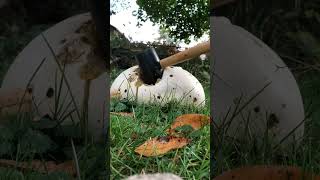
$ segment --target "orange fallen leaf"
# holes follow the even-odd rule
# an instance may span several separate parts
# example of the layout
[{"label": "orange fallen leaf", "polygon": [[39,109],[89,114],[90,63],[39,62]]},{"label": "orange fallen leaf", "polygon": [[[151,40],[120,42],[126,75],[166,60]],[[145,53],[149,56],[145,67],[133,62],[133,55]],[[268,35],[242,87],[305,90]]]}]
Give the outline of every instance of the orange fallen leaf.
[{"label": "orange fallen leaf", "polygon": [[213,180],[231,180],[229,179],[236,180],[260,179],[267,180],[282,180],[286,179],[295,180],[305,179],[312,180],[320,180],[320,176],[313,175],[309,173],[305,172],[300,168],[299,167],[285,166],[264,166],[260,166],[242,167],[227,171],[220,175],[214,178]]},{"label": "orange fallen leaf", "polygon": [[156,156],[164,154],[170,151],[171,150],[181,148],[187,145],[190,141],[189,139],[181,137],[166,136],[164,137],[153,138],[147,141],[146,142],[135,149],[135,152],[141,155],[149,157],[152,156]]},{"label": "orange fallen leaf", "polygon": [[206,115],[200,114],[183,114],[185,115],[178,116],[175,120],[171,126],[167,131],[170,134],[174,133],[174,131],[177,127],[186,126],[184,125],[189,125],[195,130],[197,130],[206,125],[210,123],[210,117]]},{"label": "orange fallen leaf", "polygon": [[115,115],[127,117],[134,117],[134,114],[133,113],[123,112],[110,112],[111,115]]}]

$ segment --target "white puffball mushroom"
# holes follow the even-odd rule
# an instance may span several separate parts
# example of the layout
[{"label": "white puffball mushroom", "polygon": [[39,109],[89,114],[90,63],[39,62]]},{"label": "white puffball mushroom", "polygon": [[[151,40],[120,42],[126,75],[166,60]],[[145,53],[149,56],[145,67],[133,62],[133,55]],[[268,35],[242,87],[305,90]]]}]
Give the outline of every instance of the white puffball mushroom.
[{"label": "white puffball mushroom", "polygon": [[144,174],[134,175],[127,178],[124,180],[182,180],[182,178],[174,174],[170,173],[157,173],[155,174]]},{"label": "white puffball mushroom", "polygon": [[162,78],[157,81],[155,85],[149,85],[145,84],[140,80],[139,75],[139,66],[133,66],[120,74],[114,81],[111,87],[111,96],[117,96],[121,99],[133,100],[137,100],[138,103],[157,103],[161,105],[164,105],[170,101],[175,100],[184,104],[191,104],[197,106],[205,106],[205,95],[204,90],[200,82],[191,74],[187,71],[180,67],[172,66],[164,69]]},{"label": "white puffball mushroom", "polygon": [[[232,136],[238,136],[244,133],[255,134],[262,138],[266,130],[275,138],[272,140],[280,140],[288,135],[293,129],[296,140],[301,139],[304,133],[304,108],[302,99],[298,85],[293,75],[279,56],[260,40],[241,27],[233,25],[227,18],[221,17],[211,17],[211,24],[213,24],[211,31],[215,35],[210,37],[214,45],[211,54],[214,61],[214,74],[212,82],[213,84],[213,96],[212,98],[214,102],[212,115],[219,125],[228,114],[227,120],[229,120],[234,109],[236,108],[235,101],[241,97],[241,104],[238,110],[247,102],[249,102],[233,120],[231,127],[227,133]],[[268,84],[271,83],[264,90],[251,100],[250,99]],[[291,135],[286,142],[293,140]],[[268,123],[269,127],[265,127]]]},{"label": "white puffball mushroom", "polygon": [[[51,27],[45,31],[43,33],[52,48],[57,55],[61,53],[65,44],[72,37],[75,42],[72,46],[67,46],[75,49],[72,52],[74,56],[82,53],[83,55],[71,63],[66,63],[64,74],[66,79],[62,82],[62,72],[60,72],[59,67],[53,55],[42,36],[40,35],[33,39],[19,54],[11,65],[4,78],[1,86],[1,90],[8,91],[19,88],[24,89],[29,85],[32,89],[34,109],[36,109],[35,114],[36,118],[48,115],[52,118],[55,107],[62,109],[58,115],[61,117],[66,116],[66,118],[62,123],[62,125],[72,124],[80,121],[82,106],[84,95],[84,89],[85,81],[80,78],[79,72],[82,65],[86,63],[88,51],[90,46],[83,42],[79,42],[80,36],[74,34],[81,26],[86,24],[91,18],[90,13],[84,13],[66,19]],[[88,104],[88,120],[89,132],[94,136],[95,140],[104,140],[106,131],[105,128],[105,122],[109,119],[105,115],[107,111],[107,98],[108,94],[106,90],[109,86],[106,82],[109,73],[105,72],[95,79],[91,80]],[[61,95],[58,105],[54,94]],[[74,60],[71,56],[68,60]],[[80,111],[78,116],[76,109]],[[52,94],[48,95],[49,90]],[[70,91],[67,85],[68,81]],[[69,113],[70,117],[65,115]],[[60,90],[60,82],[62,83]]]}]

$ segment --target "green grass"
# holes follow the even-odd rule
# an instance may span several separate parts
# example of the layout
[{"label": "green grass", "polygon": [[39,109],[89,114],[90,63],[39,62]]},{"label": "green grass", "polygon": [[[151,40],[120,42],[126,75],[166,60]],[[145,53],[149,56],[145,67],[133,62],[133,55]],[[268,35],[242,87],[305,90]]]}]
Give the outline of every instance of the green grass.
[{"label": "green grass", "polygon": [[298,80],[305,106],[309,106],[310,111],[312,111],[312,113],[308,122],[307,127],[309,131],[309,135],[316,141],[320,140],[320,134],[318,133],[320,129],[320,80],[318,77],[320,76],[320,72],[315,71],[311,71],[311,72],[306,73],[301,77]]},{"label": "green grass", "polygon": [[135,118],[126,117],[111,115],[111,129],[110,133],[111,145],[111,159],[112,179],[117,179],[125,177],[129,175],[138,174],[142,172],[150,173],[163,172],[171,172],[187,179],[204,179],[208,178],[210,159],[210,128],[206,127],[200,130],[192,139],[192,143],[181,149],[176,150],[162,156],[156,157],[142,157],[134,152],[134,149],[150,138],[162,136],[165,136],[165,131],[177,116],[188,113],[200,113],[209,115],[209,109],[195,109],[191,107],[186,107],[180,106],[176,103],[172,103],[166,107],[161,107],[154,105],[141,105],[132,108],[135,113]]},{"label": "green grass", "polygon": [[[142,144],[150,138],[165,136],[165,130],[169,127],[177,116],[190,113],[197,113],[210,115],[210,110],[209,81],[206,75],[199,73],[199,67],[207,72],[209,61],[203,62],[196,61],[184,63],[181,66],[197,77],[204,87],[206,98],[206,103],[205,107],[184,106],[176,102],[172,102],[162,107],[155,104],[136,104],[135,102],[121,101],[114,99],[111,102],[111,107],[110,111],[134,112],[135,118],[113,115],[111,115],[110,127],[110,137],[111,143],[110,147],[111,161],[110,165],[111,169],[111,179],[119,179],[127,177],[134,174],[147,173],[170,172],[180,176],[186,179],[209,179],[210,159],[210,127],[207,126],[197,131],[191,133],[189,136],[193,141],[184,148],[171,151],[167,154],[155,157],[144,157],[134,152],[135,148]],[[111,73],[111,78],[113,81],[122,70],[117,69],[113,69]]]}]

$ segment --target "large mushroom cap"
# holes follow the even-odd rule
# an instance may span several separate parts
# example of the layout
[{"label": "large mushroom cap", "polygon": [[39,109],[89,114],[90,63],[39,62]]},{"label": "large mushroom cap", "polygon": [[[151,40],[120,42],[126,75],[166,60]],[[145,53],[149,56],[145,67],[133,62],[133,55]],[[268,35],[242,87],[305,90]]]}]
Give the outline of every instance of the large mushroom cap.
[{"label": "large mushroom cap", "polygon": [[[227,18],[221,17],[211,17],[212,31],[214,34],[211,41],[214,42],[213,51],[211,51],[214,62],[213,70],[215,75],[213,77],[213,95],[214,107],[213,115],[219,124],[226,116],[230,119],[230,113],[236,108],[237,100],[242,99],[239,108],[243,107],[242,112],[238,114],[232,122],[232,128],[229,129],[232,136],[242,134],[239,132],[244,132],[248,118],[249,122],[250,133],[258,133],[261,137],[269,124],[268,130],[275,138],[279,140],[287,136],[293,130],[298,127],[293,134],[297,138],[301,138],[304,131],[303,119],[304,121],[304,108],[302,98],[296,80],[279,56],[260,40],[242,28],[234,25],[230,23]],[[262,88],[269,84],[265,89]]]},{"label": "large mushroom cap", "polygon": [[140,80],[139,75],[139,66],[133,66],[120,74],[114,81],[111,87],[110,91],[112,96],[117,96],[122,99],[135,100],[139,103],[157,103],[163,105],[173,100],[175,100],[184,104],[190,104],[198,106],[205,106],[205,95],[204,90],[200,82],[191,74],[185,70],[180,67],[171,66],[164,69],[163,75],[161,79],[154,85],[149,85],[145,84]]},{"label": "large mushroom cap", "polygon": [[[64,72],[61,72],[55,57],[50,50],[43,37],[40,35],[33,39],[19,54],[13,62],[3,80],[2,89],[8,91],[19,88],[24,89],[29,85],[32,89],[32,93],[34,96],[34,102],[37,110],[35,114],[40,117],[47,116],[53,117],[56,108],[60,108],[59,117],[67,117],[63,124],[69,124],[73,122],[79,122],[81,114],[82,104],[84,93],[85,80],[81,79],[80,74],[81,67],[87,63],[91,50],[91,46],[86,41],[82,41],[91,18],[89,12],[71,17],[57,24],[42,33],[46,38],[62,66],[63,62],[66,64]],[[89,131],[98,139],[104,139],[105,129],[105,123],[108,117],[105,116],[106,112],[107,90],[108,87],[107,82],[108,73],[105,72],[98,77],[92,80],[90,84],[90,92],[88,112],[89,126]],[[60,93],[59,104],[55,101]],[[65,77],[61,81],[63,73]],[[80,111],[79,115],[76,110]]]}]

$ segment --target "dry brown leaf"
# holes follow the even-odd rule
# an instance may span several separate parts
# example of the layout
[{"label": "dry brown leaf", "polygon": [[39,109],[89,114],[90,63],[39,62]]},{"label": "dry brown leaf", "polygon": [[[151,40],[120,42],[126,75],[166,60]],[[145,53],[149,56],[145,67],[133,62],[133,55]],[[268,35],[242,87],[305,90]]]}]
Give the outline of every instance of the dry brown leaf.
[{"label": "dry brown leaf", "polygon": [[171,150],[181,148],[185,146],[189,143],[190,140],[186,138],[181,137],[177,137],[167,136],[165,137],[163,137],[153,138],[147,141],[146,142],[135,149],[135,152],[141,155],[149,157],[152,156],[157,156],[162,155],[170,151]]},{"label": "dry brown leaf", "polygon": [[127,117],[134,117],[134,114],[133,113],[123,112],[110,112],[111,115],[115,115]]},{"label": "dry brown leaf", "polygon": [[77,34],[69,34],[66,38],[62,40],[63,46],[60,51],[58,55],[57,53],[57,59],[63,64],[67,64],[78,63],[84,61],[87,54],[90,52],[91,48],[89,45],[82,42],[82,39],[87,37],[83,34],[79,34],[75,33]]},{"label": "dry brown leaf", "polygon": [[30,162],[19,162],[17,165],[16,161],[12,160],[0,159],[0,166],[3,167],[8,167],[13,168],[17,167],[19,170],[23,171],[28,170],[32,170],[37,171],[41,173],[49,173],[57,171],[62,171],[67,173],[71,176],[76,176],[76,170],[74,166],[73,161],[67,161],[60,164],[56,164],[56,163],[52,161],[48,161],[44,162],[38,160],[34,160]]},{"label": "dry brown leaf", "polygon": [[286,180],[284,179],[297,180],[305,179],[312,180],[320,180],[320,177],[304,172],[301,168],[289,166],[264,166],[260,165],[262,166],[255,166],[238,168],[228,171],[227,171],[220,175],[214,178],[213,180],[246,180],[250,179],[255,180]]},{"label": "dry brown leaf", "polygon": [[87,61],[87,57],[89,53],[93,51],[93,50],[96,46],[96,41],[93,36],[95,29],[95,28],[94,24],[92,20],[88,20],[88,21],[83,23],[74,33],[69,34],[60,42],[63,44],[62,48],[57,56],[59,61],[64,64],[69,64],[83,62]]},{"label": "dry brown leaf", "polygon": [[174,133],[174,130],[178,127],[179,127],[186,125],[190,125],[194,130],[197,130],[204,126],[209,124],[210,122],[210,117],[206,115],[200,114],[183,114],[185,115],[178,116],[175,120],[171,126],[167,131],[170,134]]},{"label": "dry brown leaf", "polygon": [[95,30],[94,23],[90,20],[80,25],[82,26],[72,34],[70,34],[62,41],[63,45],[58,55],[57,56],[60,62],[64,64],[82,63],[81,68],[80,66],[79,73],[80,79],[85,80],[92,80],[98,78],[99,76],[107,71],[106,66],[107,65],[105,59],[96,53],[97,45],[97,39],[92,35]]},{"label": "dry brown leaf", "polygon": [[16,89],[6,90],[0,89],[0,116],[6,116],[6,115],[18,113],[19,109],[20,111],[21,112],[31,112],[32,108],[32,90],[25,91],[24,89]]},{"label": "dry brown leaf", "polygon": [[20,105],[20,103],[25,104],[31,103],[32,101],[32,93],[23,89],[16,89],[6,90],[0,89],[0,108],[10,107],[11,106]]}]

